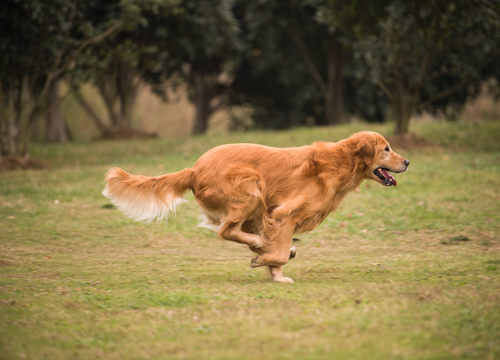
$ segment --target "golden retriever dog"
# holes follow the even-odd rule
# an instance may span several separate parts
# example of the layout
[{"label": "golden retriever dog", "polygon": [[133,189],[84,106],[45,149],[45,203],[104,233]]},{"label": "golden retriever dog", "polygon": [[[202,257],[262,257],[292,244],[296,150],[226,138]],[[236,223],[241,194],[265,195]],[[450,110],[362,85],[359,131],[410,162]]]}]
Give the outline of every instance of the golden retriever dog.
[{"label": "golden retriever dog", "polygon": [[376,132],[361,132],[339,142],[316,142],[308,146],[285,148],[276,148],[252,144],[231,144],[218,146],[208,151],[199,158],[193,167],[156,177],[148,177],[130,174],[119,168],[111,168],[106,175],[106,186],[103,193],[116,207],[135,220],[163,220],[182,200],[183,194],[188,190],[192,191],[205,218],[201,225],[217,229],[218,235],[224,239],[247,245],[257,256],[251,260],[251,267],[268,266],[272,280],[279,282],[294,282],[290,278],[283,276],[282,266],[295,256],[295,249],[292,245],[292,234],[311,230],[318,226],[341,202],[348,193],[358,187],[363,180],[371,179],[385,186],[396,186],[397,182],[390,173],[405,172],[410,162],[392,150],[387,140]]}]

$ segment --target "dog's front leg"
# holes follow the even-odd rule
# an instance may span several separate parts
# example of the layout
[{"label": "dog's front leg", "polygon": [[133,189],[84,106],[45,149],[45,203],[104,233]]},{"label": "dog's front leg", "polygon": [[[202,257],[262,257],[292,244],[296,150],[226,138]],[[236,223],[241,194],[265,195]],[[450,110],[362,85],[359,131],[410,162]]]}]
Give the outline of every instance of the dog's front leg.
[{"label": "dog's front leg", "polygon": [[292,222],[288,219],[283,219],[274,223],[264,234],[265,242],[265,246],[262,253],[251,261],[251,267],[268,266],[272,280],[280,282],[293,282],[293,280],[283,276],[281,267],[286,264],[289,260],[295,256],[295,249],[291,247],[292,242],[292,238],[295,228]]},{"label": "dog's front leg", "polygon": [[285,283],[294,283],[293,279],[283,276],[282,270],[282,266],[269,266],[269,270],[271,278],[273,281]]}]

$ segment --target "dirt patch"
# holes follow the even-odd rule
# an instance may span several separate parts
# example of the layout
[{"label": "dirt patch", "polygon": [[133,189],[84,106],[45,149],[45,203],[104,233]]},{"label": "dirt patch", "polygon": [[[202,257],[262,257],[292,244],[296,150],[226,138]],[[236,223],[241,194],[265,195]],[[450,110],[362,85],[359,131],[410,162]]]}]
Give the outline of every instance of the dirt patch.
[{"label": "dirt patch", "polygon": [[461,243],[470,241],[472,240],[468,237],[464,235],[455,235],[448,238],[449,239],[444,239],[440,240],[440,244],[445,245],[458,245]]},{"label": "dirt patch", "polygon": [[428,141],[421,137],[415,134],[411,133],[391,136],[387,138],[387,139],[393,148],[405,149],[406,150],[410,149],[427,148],[436,148],[437,145],[429,143]]},{"label": "dirt patch", "polygon": [[96,140],[107,140],[112,139],[110,140],[121,139],[138,139],[157,138],[158,134],[155,132],[148,133],[140,130],[125,128],[115,128],[117,129],[112,129],[108,131],[103,135]]},{"label": "dirt patch", "polygon": [[0,259],[0,267],[3,266],[8,266],[15,265],[15,263],[11,261],[7,260]]},{"label": "dirt patch", "polygon": [[49,168],[44,162],[40,160],[27,157],[19,156],[5,156],[0,158],[0,171],[5,171],[21,169],[25,170],[30,169],[34,169],[39,170]]}]

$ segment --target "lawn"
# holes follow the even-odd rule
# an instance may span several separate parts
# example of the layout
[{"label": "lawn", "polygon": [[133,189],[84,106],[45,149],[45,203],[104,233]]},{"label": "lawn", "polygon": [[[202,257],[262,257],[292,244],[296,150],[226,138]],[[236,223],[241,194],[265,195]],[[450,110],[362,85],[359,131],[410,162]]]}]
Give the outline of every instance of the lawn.
[{"label": "lawn", "polygon": [[318,140],[337,140],[363,128],[390,134],[391,125],[352,124],[329,128],[303,128],[281,132],[220,133],[202,137],[65,144],[34,144],[32,154],[50,164],[49,170],[0,172],[0,359],[482,359],[500,359],[500,193],[500,122],[468,123],[414,123],[413,129],[433,145],[399,151],[412,161],[408,173],[397,175],[398,187],[389,189],[373,182],[365,182],[358,191],[349,195],[336,213],[329,216],[316,230],[299,236],[298,255],[283,270],[296,281],[292,284],[271,283],[265,268],[250,269],[251,252],[241,245],[224,241],[205,229],[197,228],[198,210],[191,194],[168,223],[134,223],[119,212],[100,194],[106,169],[115,165],[135,173],[157,175],[191,166],[200,154],[216,144],[231,142],[255,142],[275,146],[296,146]]}]

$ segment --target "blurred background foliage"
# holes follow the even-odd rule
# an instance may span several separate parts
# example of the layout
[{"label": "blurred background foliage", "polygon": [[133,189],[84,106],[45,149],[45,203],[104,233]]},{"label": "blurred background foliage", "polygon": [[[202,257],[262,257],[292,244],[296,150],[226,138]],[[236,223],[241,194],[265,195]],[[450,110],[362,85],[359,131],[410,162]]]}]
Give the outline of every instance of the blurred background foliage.
[{"label": "blurred background foliage", "polygon": [[27,156],[31,140],[66,141],[74,139],[137,137],[204,133],[211,127],[239,130],[254,128],[284,129],[294,126],[334,125],[356,119],[372,122],[394,121],[394,133],[408,133],[411,118],[422,113],[438,115],[448,120],[456,120],[466,104],[482,93],[496,100],[499,86],[500,2],[492,0],[351,1],[327,0],[254,1],[232,0],[198,1],[194,0],[4,0],[0,6],[0,21],[3,30],[0,39],[0,142],[2,157]]}]

